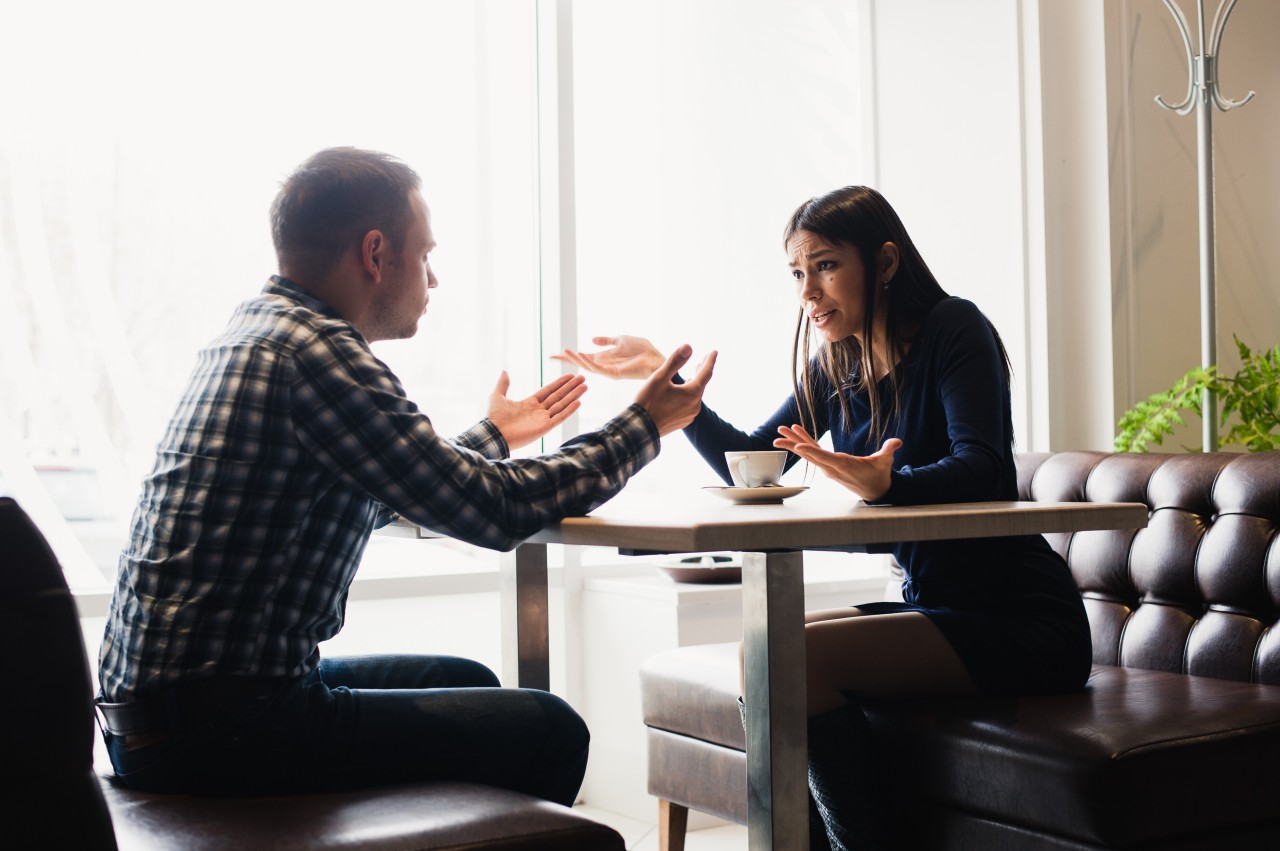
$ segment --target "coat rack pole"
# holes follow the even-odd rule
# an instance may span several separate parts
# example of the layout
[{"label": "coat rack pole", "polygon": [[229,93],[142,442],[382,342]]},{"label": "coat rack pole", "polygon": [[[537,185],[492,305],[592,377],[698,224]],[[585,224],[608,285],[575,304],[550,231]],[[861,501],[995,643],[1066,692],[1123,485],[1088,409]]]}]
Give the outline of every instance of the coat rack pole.
[{"label": "coat rack pole", "polygon": [[[1199,53],[1193,48],[1185,17],[1172,0],[1162,0],[1174,17],[1184,43],[1189,73],[1187,95],[1181,103],[1170,105],[1159,96],[1154,99],[1162,107],[1181,115],[1196,110],[1199,229],[1199,253],[1202,368],[1217,366],[1216,301],[1212,116],[1214,107],[1224,112],[1244,105],[1256,94],[1251,90],[1240,102],[1223,98],[1218,88],[1217,73],[1218,50],[1224,28],[1237,0],[1222,0],[1208,29],[1205,24],[1204,0],[1196,0]],[[1202,402],[1202,445],[1205,452],[1218,449],[1218,419],[1216,398],[1212,390],[1205,390]]]},{"label": "coat rack pole", "polygon": [[[1198,57],[1200,86],[1196,99],[1198,153],[1199,249],[1201,328],[1201,364],[1206,369],[1217,364],[1215,247],[1213,141],[1212,132],[1213,106],[1210,87],[1215,85],[1212,56],[1204,54],[1205,36],[1204,7],[1203,0],[1197,0],[1198,31],[1202,54]],[[1213,389],[1205,389],[1202,401],[1202,448],[1205,453],[1218,449],[1218,422],[1216,397]]]}]

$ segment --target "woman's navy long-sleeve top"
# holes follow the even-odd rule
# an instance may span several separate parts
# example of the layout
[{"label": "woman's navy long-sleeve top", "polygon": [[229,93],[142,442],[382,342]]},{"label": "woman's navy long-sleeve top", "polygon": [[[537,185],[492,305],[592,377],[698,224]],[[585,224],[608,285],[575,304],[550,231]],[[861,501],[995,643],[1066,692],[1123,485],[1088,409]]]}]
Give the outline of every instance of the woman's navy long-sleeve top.
[{"label": "woman's navy long-sleeve top", "polygon": [[[904,442],[894,458],[890,490],[877,502],[900,505],[1017,499],[1009,386],[1000,349],[991,325],[973,303],[954,297],[942,300],[931,311],[900,365],[903,395],[899,419],[890,422],[885,437],[898,437]],[[1064,564],[1039,535],[1010,538],[897,543],[890,548],[904,570],[904,600],[926,608],[988,609],[1026,600],[1026,594],[1074,597],[1073,608],[1079,609],[1078,594]],[[685,432],[698,451],[726,482],[730,481],[723,453],[730,450],[771,449],[779,426],[802,422],[794,394],[750,435],[724,421],[706,406]],[[864,457],[880,447],[869,442],[870,412],[867,394],[847,386],[836,391],[813,364],[817,436],[830,431],[834,450]],[[893,409],[888,379],[878,384],[883,412]],[[846,424],[836,392],[848,394],[852,417]]]}]

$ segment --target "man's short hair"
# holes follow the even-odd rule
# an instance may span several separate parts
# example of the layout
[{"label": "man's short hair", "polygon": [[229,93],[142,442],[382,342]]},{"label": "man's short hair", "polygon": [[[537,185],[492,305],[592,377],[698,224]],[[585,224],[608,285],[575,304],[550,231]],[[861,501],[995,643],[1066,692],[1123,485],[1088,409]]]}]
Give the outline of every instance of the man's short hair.
[{"label": "man's short hair", "polygon": [[387,154],[348,147],[324,149],[306,160],[285,180],[271,207],[272,236],[281,272],[305,279],[298,283],[308,283],[329,274],[345,251],[357,244],[369,230],[382,230],[393,253],[399,256],[413,215],[409,196],[421,186],[421,178],[406,164]]}]

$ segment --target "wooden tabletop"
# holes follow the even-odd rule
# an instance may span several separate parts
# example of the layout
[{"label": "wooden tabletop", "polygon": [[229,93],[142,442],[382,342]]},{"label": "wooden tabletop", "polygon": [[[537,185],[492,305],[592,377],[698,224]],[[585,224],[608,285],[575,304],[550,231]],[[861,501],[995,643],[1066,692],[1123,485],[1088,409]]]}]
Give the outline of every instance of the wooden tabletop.
[{"label": "wooden tabletop", "polygon": [[735,504],[711,495],[698,493],[674,498],[620,496],[585,517],[568,518],[530,538],[530,542],[615,547],[625,550],[657,552],[759,551],[851,546],[907,541],[991,537],[1056,532],[1141,528],[1147,525],[1147,507],[1140,503],[1044,502],[990,502],[911,506],[871,506],[854,499],[820,498],[803,493],[780,504],[759,505]]}]

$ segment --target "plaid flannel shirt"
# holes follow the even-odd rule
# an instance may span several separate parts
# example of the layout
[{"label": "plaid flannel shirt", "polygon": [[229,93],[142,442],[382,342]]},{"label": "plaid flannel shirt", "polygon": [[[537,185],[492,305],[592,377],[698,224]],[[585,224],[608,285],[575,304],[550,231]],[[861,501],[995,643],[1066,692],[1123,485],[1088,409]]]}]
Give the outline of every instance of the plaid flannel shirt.
[{"label": "plaid flannel shirt", "polygon": [[396,513],[439,533],[484,547],[506,550],[562,517],[588,512],[611,497],[659,451],[659,435],[645,411],[634,404],[599,430],[571,439],[555,454],[513,460],[498,429],[486,419],[452,441],[442,438],[353,326],[328,306],[282,278],[273,277],[261,295],[239,306],[224,333],[203,350],[145,481],[131,524],[130,542],[122,555],[100,658],[100,680],[107,701],[129,700],[172,685],[217,675],[290,676],[303,674],[318,664],[318,645],[342,627],[347,591],[371,532]]}]

